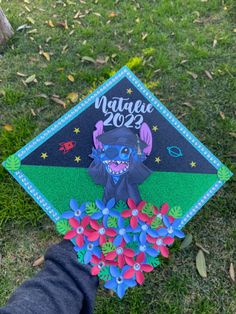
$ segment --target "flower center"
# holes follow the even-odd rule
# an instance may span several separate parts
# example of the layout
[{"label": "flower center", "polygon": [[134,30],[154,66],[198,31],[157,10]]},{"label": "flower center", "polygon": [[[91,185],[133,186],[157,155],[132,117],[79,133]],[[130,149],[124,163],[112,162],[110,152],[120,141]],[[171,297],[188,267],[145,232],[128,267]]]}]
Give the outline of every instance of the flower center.
[{"label": "flower center", "polygon": [[103,215],[107,215],[109,213],[109,209],[107,207],[102,210]]},{"label": "flower center", "polygon": [[156,218],[162,219],[162,217],[161,213],[160,213],[156,215]]},{"label": "flower center", "polygon": [[133,267],[135,269],[133,270],[139,271],[141,267],[139,263],[135,263]]},{"label": "flower center", "polygon": [[143,224],[141,228],[143,231],[147,231],[148,227],[149,226],[145,224],[144,225]]},{"label": "flower center", "polygon": [[95,246],[91,243],[90,242],[87,246],[87,250],[91,251],[93,248]]},{"label": "flower center", "polygon": [[104,229],[103,227],[99,229],[99,234],[101,235],[105,234],[105,227]]},{"label": "flower center", "polygon": [[122,227],[119,231],[120,236],[121,235],[124,235],[126,232],[127,231],[123,228]]},{"label": "flower center", "polygon": [[123,282],[123,278],[120,276],[116,278],[116,280],[117,284],[121,284]]},{"label": "flower center", "polygon": [[163,244],[163,243],[162,239],[157,239],[156,242],[157,245],[159,246]]},{"label": "flower center", "polygon": [[100,269],[105,266],[105,263],[102,261],[101,260],[98,264],[99,269]]},{"label": "flower center", "polygon": [[116,253],[119,255],[123,253],[123,248],[122,247],[118,247],[116,250]]},{"label": "flower center", "polygon": [[84,228],[81,226],[77,228],[76,231],[78,234],[82,234],[84,232]]},{"label": "flower center", "polygon": [[135,216],[139,215],[138,214],[138,210],[137,209],[133,209],[132,211],[132,215]]},{"label": "flower center", "polygon": [[167,230],[169,234],[173,233],[174,231],[171,225]]},{"label": "flower center", "polygon": [[76,217],[77,215],[77,217],[81,215],[81,211],[80,210],[76,210],[74,213]]},{"label": "flower center", "polygon": [[139,248],[140,251],[143,252],[146,250],[146,245],[140,245]]}]

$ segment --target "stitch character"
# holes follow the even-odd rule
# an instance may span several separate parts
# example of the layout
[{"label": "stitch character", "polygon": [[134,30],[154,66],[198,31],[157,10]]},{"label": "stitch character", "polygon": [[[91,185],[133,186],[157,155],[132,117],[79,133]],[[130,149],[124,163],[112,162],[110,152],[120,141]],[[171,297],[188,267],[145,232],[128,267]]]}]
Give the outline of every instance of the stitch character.
[{"label": "stitch character", "polygon": [[96,129],[93,133],[93,140],[95,148],[92,149],[92,154],[89,156],[94,159],[89,168],[88,171],[94,182],[104,186],[104,190],[103,201],[105,202],[114,197],[116,201],[121,200],[127,201],[128,198],[132,198],[137,203],[139,203],[141,199],[137,185],[142,183],[150,174],[151,170],[142,163],[151,152],[152,148],[152,135],[149,126],[145,123],[142,124],[140,130],[139,135],[134,133],[125,126],[113,129],[104,133],[103,126],[103,121],[98,121],[96,125]]}]

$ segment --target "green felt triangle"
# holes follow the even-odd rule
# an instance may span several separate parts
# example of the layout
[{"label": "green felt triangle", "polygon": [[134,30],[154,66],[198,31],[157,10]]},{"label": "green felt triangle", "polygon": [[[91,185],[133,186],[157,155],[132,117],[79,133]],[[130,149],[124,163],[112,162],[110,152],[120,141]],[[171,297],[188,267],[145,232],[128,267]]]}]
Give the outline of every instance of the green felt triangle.
[{"label": "green felt triangle", "polygon": [[[69,202],[71,198],[75,198],[80,203],[87,201],[93,201],[98,198],[102,198],[103,190],[102,186],[95,185],[87,173],[87,169],[81,168],[54,167],[52,166],[38,166],[22,165],[21,169],[29,179],[40,191],[57,210],[61,213],[69,209]],[[155,172],[139,187],[142,198],[148,202],[159,206],[165,202],[169,203],[170,207],[176,206],[180,206],[185,214],[211,186],[218,180],[217,175],[213,174],[179,173],[175,172]]]}]

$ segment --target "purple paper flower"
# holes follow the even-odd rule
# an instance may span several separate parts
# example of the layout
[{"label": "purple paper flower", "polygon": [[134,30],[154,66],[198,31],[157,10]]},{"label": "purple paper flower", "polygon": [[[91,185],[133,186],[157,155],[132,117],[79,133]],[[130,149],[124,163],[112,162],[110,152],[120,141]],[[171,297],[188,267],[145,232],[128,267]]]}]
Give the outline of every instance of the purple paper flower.
[{"label": "purple paper flower", "polygon": [[180,238],[184,238],[185,234],[180,230],[179,231],[178,227],[181,221],[181,219],[175,219],[173,223],[171,225],[170,221],[167,216],[163,216],[163,222],[166,228],[161,228],[157,230],[158,234],[159,235],[163,237],[169,236],[173,238],[176,236],[176,237]]},{"label": "purple paper flower", "polygon": [[70,207],[72,210],[64,212],[62,215],[62,218],[68,219],[72,218],[76,218],[78,220],[82,219],[86,213],[85,212],[86,207],[86,203],[83,203],[79,208],[77,201],[75,199],[71,199],[70,202]]},{"label": "purple paper flower", "polygon": [[105,205],[101,200],[97,199],[95,202],[97,207],[100,210],[91,215],[91,219],[97,220],[103,217],[103,223],[107,228],[107,221],[109,216],[116,217],[120,216],[119,215],[116,211],[112,209],[114,207],[115,203],[115,198],[111,198]]},{"label": "purple paper flower", "polygon": [[105,283],[104,286],[105,288],[110,289],[111,289],[116,292],[120,299],[121,298],[124,296],[124,295],[127,288],[136,286],[137,285],[136,281],[132,278],[128,279],[125,279],[123,276],[126,270],[130,268],[127,265],[123,267],[121,271],[117,266],[110,266],[110,272],[113,278]]},{"label": "purple paper flower", "polygon": [[121,243],[123,238],[125,242],[128,243],[132,241],[132,237],[127,233],[132,232],[133,232],[133,228],[132,230],[131,226],[125,226],[124,219],[121,217],[119,217],[118,222],[118,227],[116,229],[117,235],[114,239],[113,243],[117,248]]},{"label": "purple paper flower", "polygon": [[101,255],[101,248],[97,246],[99,246],[99,242],[98,240],[93,242],[88,241],[87,240],[83,246],[84,247],[75,246],[74,249],[77,253],[78,252],[82,250],[86,250],[86,252],[84,256],[84,263],[87,264],[91,261],[92,255],[96,255],[99,259]]}]

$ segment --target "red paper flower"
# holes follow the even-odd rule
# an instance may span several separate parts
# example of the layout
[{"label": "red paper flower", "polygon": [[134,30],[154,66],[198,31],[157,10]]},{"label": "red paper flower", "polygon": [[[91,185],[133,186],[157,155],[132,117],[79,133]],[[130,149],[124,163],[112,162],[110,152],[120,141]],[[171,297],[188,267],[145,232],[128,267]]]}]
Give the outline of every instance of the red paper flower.
[{"label": "red paper flower", "polygon": [[82,247],[84,244],[84,236],[88,236],[89,232],[88,228],[87,230],[86,228],[89,223],[90,219],[90,217],[89,216],[85,216],[80,223],[77,219],[73,218],[70,218],[69,220],[69,224],[75,229],[71,230],[70,230],[65,234],[64,239],[71,239],[75,237],[76,237],[76,242],[79,247]]},{"label": "red paper flower", "polygon": [[171,244],[174,242],[174,238],[173,238],[169,236],[164,237],[152,238],[151,236],[147,235],[147,241],[150,243],[154,243],[153,248],[157,250],[157,251],[160,250],[161,255],[165,257],[168,257],[169,253],[169,249],[165,246]]},{"label": "red paper flower", "polygon": [[134,201],[134,200],[129,198],[127,201],[127,203],[130,209],[129,210],[125,210],[121,213],[122,217],[126,218],[131,217],[130,222],[130,224],[133,229],[137,227],[138,223],[138,218],[143,221],[147,221],[148,220],[148,216],[145,214],[141,212],[146,203],[145,201],[141,201],[137,206]]},{"label": "red paper flower", "polygon": [[95,265],[91,268],[91,274],[93,275],[97,275],[103,267],[107,265],[107,263],[105,259],[104,254],[103,255],[102,253],[100,258],[96,257],[98,256],[92,255],[91,261],[90,262]]},{"label": "red paper flower", "polygon": [[128,257],[125,258],[126,262],[129,266],[132,266],[127,270],[125,271],[124,276],[125,279],[129,279],[135,276],[136,277],[136,281],[141,285],[144,281],[144,276],[143,272],[150,272],[154,269],[153,268],[151,265],[143,263],[145,258],[145,254],[142,252],[136,256],[136,260],[133,259]]},{"label": "red paper flower", "polygon": [[124,240],[122,240],[121,244],[113,251],[110,252],[106,254],[105,259],[109,261],[114,261],[114,260],[117,256],[117,261],[119,268],[122,268],[124,266],[125,262],[125,257],[130,257],[130,258],[134,257],[135,253],[135,251],[129,248],[124,248],[124,247],[126,244]]},{"label": "red paper flower", "polygon": [[[162,220],[164,215],[167,215],[169,208],[169,207],[168,203],[164,203],[161,207],[159,211],[158,207],[154,206],[152,207],[154,207],[154,211],[153,212],[155,216],[154,216],[150,218],[149,219],[149,223],[151,224],[153,220],[156,220],[154,219],[158,218]],[[172,216],[168,216],[169,219],[171,223],[175,220],[174,219]]]},{"label": "red paper flower", "polygon": [[101,245],[105,243],[106,241],[106,236],[111,237],[112,237],[116,236],[116,232],[114,229],[110,228],[105,228],[103,224],[99,225],[97,221],[93,220],[90,220],[90,226],[95,230],[90,230],[88,236],[88,240],[91,241],[95,241],[99,239],[99,244]]}]

